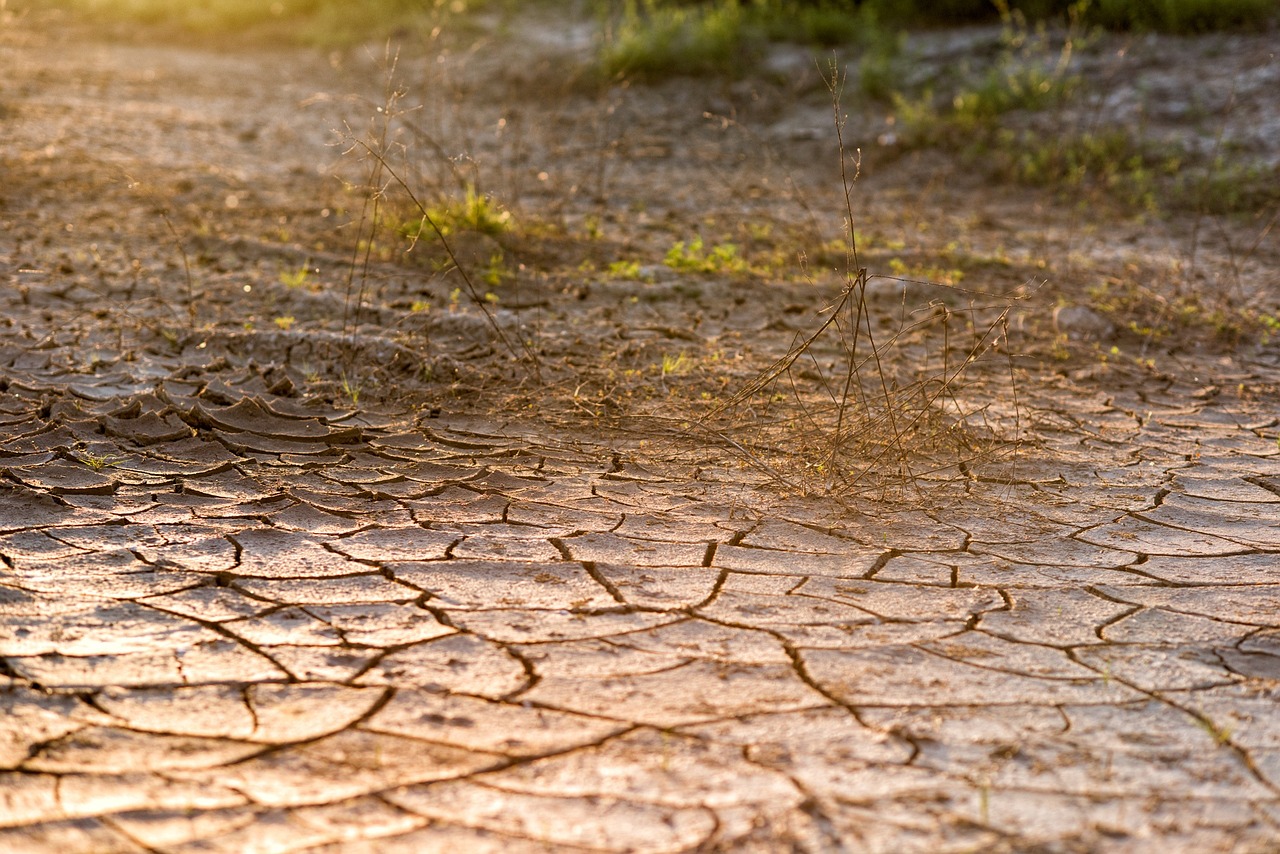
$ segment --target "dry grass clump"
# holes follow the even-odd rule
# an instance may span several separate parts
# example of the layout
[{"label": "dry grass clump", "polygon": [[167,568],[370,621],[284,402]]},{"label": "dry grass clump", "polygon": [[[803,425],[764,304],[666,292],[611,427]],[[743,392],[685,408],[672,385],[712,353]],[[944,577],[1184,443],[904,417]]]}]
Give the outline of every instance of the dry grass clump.
[{"label": "dry grass clump", "polygon": [[[939,298],[918,302],[894,316],[869,303],[868,286],[901,280],[870,276],[864,267],[856,271],[815,330],[797,339],[785,354],[698,424],[709,435],[731,445],[750,465],[797,492],[849,497],[866,492],[911,487],[922,490],[941,479],[955,478],[982,460],[1014,450],[1020,438],[1016,388],[1007,347],[1009,313],[1018,295],[986,299],[951,286],[911,283],[937,289]],[[943,297],[968,296],[967,307],[955,309]],[[974,375],[981,372],[981,396],[973,394]],[[1001,376],[998,361],[1010,367]]]},{"label": "dry grass clump", "polygon": [[[823,311],[824,319],[813,331],[797,336],[786,353],[700,422],[707,434],[731,445],[750,464],[790,489],[842,498],[870,491],[911,487],[922,491],[928,484],[968,473],[973,462],[1016,449],[1020,436],[1017,390],[1007,343],[1012,306],[1025,292],[991,296],[948,285],[869,273],[859,260],[852,189],[860,159],[846,151],[840,102],[843,79],[833,62],[828,78],[840,155],[848,252],[846,281],[838,297]],[[1001,373],[987,369],[998,358],[1008,385],[992,395],[992,383]],[[981,368],[984,400],[969,394],[971,377]]]}]

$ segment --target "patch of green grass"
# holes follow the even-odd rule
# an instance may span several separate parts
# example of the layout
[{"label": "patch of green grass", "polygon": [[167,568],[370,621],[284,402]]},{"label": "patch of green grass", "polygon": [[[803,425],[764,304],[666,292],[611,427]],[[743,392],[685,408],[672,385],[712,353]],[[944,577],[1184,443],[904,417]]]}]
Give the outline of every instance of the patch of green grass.
[{"label": "patch of green grass", "polygon": [[[511,214],[489,195],[481,193],[472,185],[468,185],[461,198],[452,197],[444,199],[427,209],[427,214],[445,236],[466,231],[498,236],[508,231],[513,225]],[[432,233],[431,226],[422,218],[405,220],[398,229],[402,235],[412,240]]]},{"label": "patch of green grass", "polygon": [[1257,211],[1280,205],[1280,165],[1266,167],[1256,163],[1238,162],[1219,156],[1210,163],[1198,168],[1185,170],[1179,173],[1170,194],[1173,204],[1180,208],[1213,215]]},{"label": "patch of green grass", "polygon": [[1088,10],[1088,20],[1111,29],[1138,29],[1180,34],[1201,33],[1229,29],[1238,29],[1264,26],[1276,18],[1277,6],[1274,0],[1094,0]]},{"label": "patch of green grass", "polygon": [[951,101],[951,119],[963,128],[977,127],[1013,110],[1041,110],[1069,99],[1079,84],[1079,77],[1067,77],[1055,71],[1047,71],[1040,66],[1018,67],[1003,65],[993,69],[973,88],[958,92]]},{"label": "patch of green grass", "polygon": [[292,271],[286,270],[282,270],[279,274],[279,279],[282,284],[291,289],[301,288],[309,281],[310,275],[310,270],[305,264]]},{"label": "patch of green grass", "polygon": [[871,43],[879,34],[874,13],[854,5],[834,0],[706,0],[700,3],[674,2],[670,0],[626,0],[616,15],[610,3],[602,3],[606,35],[600,62],[605,75],[650,78],[705,74],[737,74],[749,69],[769,42],[783,41],[825,47],[856,42]]},{"label": "patch of green grass", "polygon": [[1167,342],[1190,347],[1209,345],[1233,349],[1245,343],[1267,343],[1280,327],[1275,317],[1251,305],[1241,303],[1219,292],[1161,281],[1160,272],[1133,268],[1123,277],[1109,277],[1088,289],[1091,307],[1141,339],[1153,343]]},{"label": "patch of green grass", "polygon": [[756,0],[753,4],[753,19],[769,39],[776,41],[787,41],[824,47],[867,41],[869,36],[878,36],[877,25],[878,16],[872,6],[853,8],[854,4],[821,0],[802,2],[795,0]]},{"label": "patch of green grass", "polygon": [[[1072,71],[1073,56],[1090,37],[1081,23],[1089,7],[1082,3],[1071,10],[1072,25],[1058,41],[1051,40],[1044,29],[1032,29],[1023,17],[1005,8],[1000,54],[986,71],[960,68],[951,89],[938,96],[931,88],[914,94],[891,90],[896,138],[905,147],[946,147],[957,151],[970,165],[991,170],[998,177],[1058,190],[1080,203],[1115,205],[1150,214],[1184,209],[1214,215],[1262,210],[1280,201],[1280,171],[1219,156],[1210,163],[1183,146],[1145,142],[1132,127],[1112,127],[1086,132],[1071,129],[1046,131],[1043,119],[1033,123],[1011,118],[1014,113],[1040,113],[1078,100],[1084,81]],[[863,72],[871,71],[871,78],[863,83],[863,93],[881,95],[880,74],[902,60],[890,58],[864,62]]]},{"label": "patch of green grass", "polygon": [[758,47],[755,35],[748,30],[742,7],[736,0],[726,0],[707,6],[686,7],[669,5],[653,0],[627,0],[623,13],[606,42],[600,59],[605,76],[624,76],[653,77],[740,71]]},{"label": "patch of green grass", "polygon": [[358,407],[362,389],[360,381],[347,375],[345,371],[341,373],[340,386],[343,395],[350,403],[354,407]]},{"label": "patch of green grass", "polygon": [[639,262],[635,260],[618,260],[610,263],[607,268],[608,275],[616,278],[639,281],[647,279]]},{"label": "patch of green grass", "polygon": [[662,359],[661,368],[662,377],[686,374],[693,368],[693,361],[683,351],[676,355],[664,354]]},{"label": "patch of green grass", "polygon": [[1084,23],[1116,30],[1144,30],[1183,34],[1258,27],[1275,20],[1277,9],[1274,0],[1090,0],[1082,3],[1078,0],[864,0],[859,7],[876,13],[885,23],[895,26],[950,25],[990,21],[1001,11],[1015,13],[1034,23],[1044,21],[1060,22],[1076,14]]},{"label": "patch of green grass", "polygon": [[[1075,50],[1086,37],[1074,13],[1071,26],[1059,41],[1051,41],[1043,30],[1032,30],[1023,16],[1009,12],[1005,7],[999,54],[989,67],[976,73],[963,64],[959,67],[958,81],[953,90],[937,95],[931,87],[916,95],[892,90],[889,99],[895,104],[895,123],[907,144],[932,144],[961,135],[966,138],[991,134],[997,129],[1002,116],[1017,111],[1038,111],[1070,101],[1080,88],[1082,78],[1070,72]],[[872,64],[873,75],[871,83],[863,83],[864,91],[879,89],[877,64]],[[898,60],[885,60],[892,67]]]},{"label": "patch of green grass", "polygon": [[74,454],[75,458],[94,471],[100,471],[106,467],[113,466],[124,460],[124,456],[114,455],[102,455],[91,452],[87,450],[82,450]]},{"label": "patch of green grass", "polygon": [[516,273],[506,265],[504,254],[499,250],[491,255],[481,277],[484,283],[490,287],[498,287],[512,279]]},{"label": "patch of green grass", "polygon": [[[767,41],[789,41],[824,47],[853,43],[874,44],[883,34],[881,29],[960,24],[992,20],[1002,8],[1032,22],[1062,20],[1077,13],[1084,23],[1115,29],[1150,30],[1182,34],[1265,27],[1278,16],[1275,0],[997,0],[705,0],[591,0],[607,34],[601,62],[606,72],[656,76],[742,71]],[[350,44],[396,32],[430,33],[445,20],[456,21],[469,12],[492,7],[519,8],[516,0],[206,0],[196,3],[176,3],[169,0],[27,0],[30,7],[62,8],[95,22],[132,28],[141,26],[197,36],[237,35],[323,46]]]},{"label": "patch of green grass", "polygon": [[909,264],[899,257],[890,258],[888,263],[889,269],[893,276],[900,278],[951,286],[959,285],[965,275],[964,270],[957,267],[948,267],[923,263]]},{"label": "patch of green grass", "polygon": [[968,156],[984,160],[998,174],[1034,186],[1056,188],[1083,203],[1115,205],[1153,214],[1172,211],[1187,211],[1216,215],[1254,212],[1280,204],[1280,168],[1230,161],[1221,157],[1210,163],[1197,163],[1194,154],[1176,145],[1144,142],[1128,129],[1115,128],[1094,133],[1068,133],[1046,134],[1028,131],[999,130],[988,143],[973,147]]},{"label": "patch of green grass", "polygon": [[[859,44],[873,51],[863,59],[861,82],[867,95],[887,101],[896,58],[889,30],[1015,19],[1033,27],[1049,22],[1121,30],[1146,30],[1182,34],[1264,27],[1278,17],[1275,0],[862,0],[856,3],[837,0],[647,0],[596,0],[595,6],[605,23],[606,38],[601,60],[603,72],[652,78],[706,73],[737,74],[749,67],[768,41],[786,41],[825,47]],[[1033,78],[1024,89],[1028,95],[1047,94]]]},{"label": "patch of green grass", "polygon": [[[902,28],[969,23],[998,19],[1019,24],[1023,36],[1047,22],[1063,23],[1072,28],[1100,26],[1120,30],[1150,30],[1181,34],[1264,27],[1277,18],[1275,0],[867,0],[857,3],[824,0],[624,0],[620,3],[597,0],[596,7],[606,30],[600,65],[605,74],[648,78],[708,74],[738,74],[751,67],[768,42],[784,41],[824,47],[857,44],[868,50],[861,61],[860,83],[866,95],[887,102],[901,73],[901,45],[889,32]],[[1060,95],[1065,81],[1049,69],[1023,68],[1015,77],[997,75],[961,99],[956,112],[997,113],[1021,107],[1034,108]]]},{"label": "patch of green grass", "polygon": [[1128,131],[1117,129],[1100,133],[1064,134],[1046,138],[1031,132],[1015,133],[1006,131],[1000,134],[995,157],[1003,171],[1028,184],[1061,188],[1076,194],[1086,190],[1104,192],[1109,200],[1132,208],[1156,212],[1160,207],[1161,186],[1178,173],[1182,165],[1182,158],[1176,150],[1163,150],[1141,143]]},{"label": "patch of green grass", "polygon": [[710,247],[706,246],[700,236],[688,242],[678,241],[667,252],[663,263],[676,270],[705,273],[746,273],[750,271],[750,265],[740,253],[739,247],[732,243],[720,243]]},{"label": "patch of green grass", "polygon": [[902,33],[893,37],[885,36],[876,39],[869,44],[858,65],[858,85],[863,95],[870,99],[888,103],[894,101],[903,73],[905,37]]}]

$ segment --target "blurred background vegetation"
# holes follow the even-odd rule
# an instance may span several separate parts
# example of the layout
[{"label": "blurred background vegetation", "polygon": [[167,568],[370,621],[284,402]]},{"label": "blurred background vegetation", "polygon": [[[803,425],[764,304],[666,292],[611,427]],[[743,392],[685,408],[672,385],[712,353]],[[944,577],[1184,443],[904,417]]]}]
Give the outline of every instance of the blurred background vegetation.
[{"label": "blurred background vegetation", "polygon": [[620,69],[645,63],[644,54],[670,54],[673,58],[700,56],[693,69],[713,70],[727,65],[726,53],[744,51],[762,40],[783,40],[827,46],[863,41],[886,30],[988,23],[1013,13],[1030,23],[1077,21],[1106,28],[1186,34],[1273,25],[1277,15],[1277,0],[954,0],[557,0],[379,0],[210,0],[174,4],[169,0],[29,0],[28,6],[61,8],[106,24],[138,24],[197,35],[250,33],[310,44],[332,45],[438,26],[443,19],[478,11],[502,11],[532,5],[574,16],[595,15],[612,45],[609,62]]}]

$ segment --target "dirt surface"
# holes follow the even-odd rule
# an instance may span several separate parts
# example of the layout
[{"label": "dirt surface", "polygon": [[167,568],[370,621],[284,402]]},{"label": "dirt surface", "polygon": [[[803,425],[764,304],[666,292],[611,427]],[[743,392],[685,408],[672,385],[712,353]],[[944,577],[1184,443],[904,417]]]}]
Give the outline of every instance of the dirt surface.
[{"label": "dirt surface", "polygon": [[[845,101],[847,169],[863,150],[853,201],[861,265],[906,279],[952,280],[958,290],[882,277],[867,282],[865,319],[824,325],[845,284],[844,203],[830,97],[808,52],[780,47],[753,79],[600,86],[582,74],[593,31],[533,12],[399,45],[325,52],[228,44],[165,46],[1,7],[0,299],[0,849],[16,851],[1274,851],[1280,842],[1280,347],[1229,312],[1277,313],[1280,289],[1274,210],[1229,216],[1133,209],[1099,189],[1062,192],[1003,181],[956,153],[903,145],[883,109]],[[1103,37],[1080,60],[1099,97],[1026,123],[1139,122],[1145,133],[1274,167],[1279,152],[1272,35],[1185,39]],[[437,240],[404,241],[392,227],[413,217],[396,175],[430,204],[469,183],[501,200],[516,227]],[[970,30],[915,37],[919,74],[992,48],[998,32]],[[879,366],[855,351],[870,390],[832,407],[859,322],[881,343]],[[692,269],[729,241],[737,247],[716,270]],[[680,240],[688,263],[663,263]]]}]

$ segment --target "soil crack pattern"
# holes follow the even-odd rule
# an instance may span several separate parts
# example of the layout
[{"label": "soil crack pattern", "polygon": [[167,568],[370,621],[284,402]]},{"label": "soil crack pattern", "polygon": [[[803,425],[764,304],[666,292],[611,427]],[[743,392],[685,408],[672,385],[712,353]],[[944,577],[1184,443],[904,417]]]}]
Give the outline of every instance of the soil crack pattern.
[{"label": "soil crack pattern", "polygon": [[[1050,193],[1032,179],[1077,154],[1001,155],[1016,135],[994,136],[983,158],[1021,163],[1018,181],[984,182],[972,160],[945,158],[904,101],[879,100],[843,128],[850,150],[825,152],[830,93],[800,47],[774,44],[746,78],[647,82],[576,72],[588,40],[543,4],[488,4],[462,27],[396,50],[175,43],[89,29],[57,3],[0,3],[0,119],[10,134],[0,171],[0,851],[24,854],[472,852],[1259,852],[1280,850],[1280,364],[1275,217],[1112,208]],[[1218,132],[1224,152],[1276,144],[1278,67],[1266,33],[1187,38],[1098,36],[1082,70],[1117,87],[1089,116],[1109,116],[1146,92],[1207,92],[1140,114],[1156,130],[1228,109],[1212,100],[1230,88],[1257,129]],[[938,86],[961,72],[954,56],[1013,55],[1009,36],[979,28],[912,35],[920,79]],[[1152,198],[1156,172],[1189,196],[1218,187],[1219,174],[1179,176],[1146,148],[1107,188]],[[367,92],[375,115],[401,122],[371,160],[327,133],[369,124]],[[1255,332],[1187,291],[1198,284],[1265,311]],[[867,157],[849,208],[828,171],[857,145]],[[461,190],[465,204],[402,204],[407,181]],[[836,220],[857,215],[857,248],[817,220],[833,200]],[[1020,135],[1050,118],[1029,108],[1002,107]],[[394,72],[440,96],[411,110]],[[1217,326],[1231,347],[1172,340]],[[858,261],[894,275],[836,274],[829,268]],[[407,167],[392,152],[429,149],[431,161]],[[875,56],[847,66],[872,86]],[[783,273],[806,234],[802,273]],[[863,295],[847,319],[834,293]],[[427,247],[431,219],[449,248]]]}]

